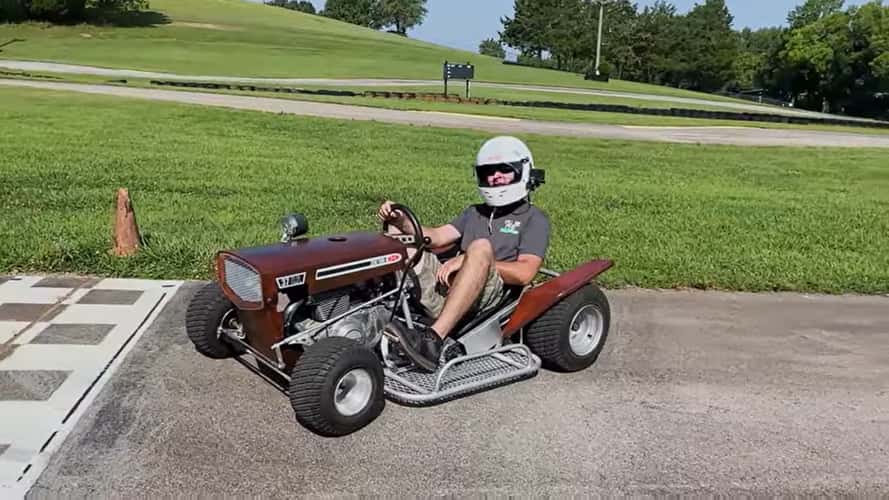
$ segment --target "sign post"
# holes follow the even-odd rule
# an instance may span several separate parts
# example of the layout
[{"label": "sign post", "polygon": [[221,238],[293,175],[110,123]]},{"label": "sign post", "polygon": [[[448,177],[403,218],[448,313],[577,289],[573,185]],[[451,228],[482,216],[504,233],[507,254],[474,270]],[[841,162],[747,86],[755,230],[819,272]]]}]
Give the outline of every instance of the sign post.
[{"label": "sign post", "polygon": [[443,67],[444,91],[445,98],[447,95],[447,91],[448,81],[451,79],[462,79],[466,81],[466,97],[469,98],[470,94],[470,82],[474,77],[474,66],[469,63],[463,64],[449,63],[445,60]]}]

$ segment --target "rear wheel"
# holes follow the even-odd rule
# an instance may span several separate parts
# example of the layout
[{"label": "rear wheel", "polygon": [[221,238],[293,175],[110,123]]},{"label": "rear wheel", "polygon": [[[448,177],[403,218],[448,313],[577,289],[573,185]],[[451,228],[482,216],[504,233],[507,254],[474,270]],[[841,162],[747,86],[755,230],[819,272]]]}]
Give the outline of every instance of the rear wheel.
[{"label": "rear wheel", "polygon": [[327,437],[342,436],[357,431],[372,422],[382,411],[385,405],[384,392],[384,377],[381,363],[373,351],[353,340],[341,337],[328,337],[320,340],[307,349],[298,360],[292,371],[289,395],[297,421],[312,432]]},{"label": "rear wheel", "polygon": [[525,339],[528,346],[542,361],[547,368],[569,372],[582,370],[595,362],[604,346],[610,328],[610,307],[605,295],[597,286],[590,284],[578,290],[564,299],[528,326],[525,333]]},{"label": "rear wheel", "polygon": [[199,289],[190,302],[186,314],[186,332],[198,352],[208,357],[216,359],[228,358],[244,353],[243,349],[227,341],[224,332],[226,330],[241,338],[244,338],[244,330],[238,319],[236,308],[223,293],[217,282],[210,282]]}]

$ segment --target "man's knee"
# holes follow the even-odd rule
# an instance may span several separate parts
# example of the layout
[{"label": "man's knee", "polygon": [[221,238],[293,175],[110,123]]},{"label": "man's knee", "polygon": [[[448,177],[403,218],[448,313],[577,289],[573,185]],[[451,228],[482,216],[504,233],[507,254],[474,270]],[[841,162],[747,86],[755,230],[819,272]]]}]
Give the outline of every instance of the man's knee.
[{"label": "man's knee", "polygon": [[489,240],[480,238],[471,242],[466,251],[467,257],[481,259],[489,261],[493,261],[494,253],[493,247]]}]

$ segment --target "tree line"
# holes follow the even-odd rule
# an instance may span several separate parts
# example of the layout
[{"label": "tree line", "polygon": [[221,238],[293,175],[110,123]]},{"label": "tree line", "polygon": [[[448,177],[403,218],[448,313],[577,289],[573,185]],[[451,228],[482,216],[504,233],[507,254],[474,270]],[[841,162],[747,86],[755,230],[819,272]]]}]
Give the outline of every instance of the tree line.
[{"label": "tree line", "polygon": [[316,10],[313,4],[307,0],[266,0],[264,3],[271,6],[281,7],[286,9],[298,11],[311,14],[316,14]]},{"label": "tree line", "polygon": [[[756,91],[802,108],[867,116],[889,116],[889,8],[877,0],[844,9],[844,0],[806,0],[787,14],[787,26],[737,30],[732,28],[733,17],[723,0],[705,0],[684,14],[679,14],[675,6],[664,0],[640,9],[628,0],[612,0],[605,3],[601,71],[622,79],[703,91]],[[502,18],[499,38],[482,41],[479,52],[503,58],[503,45],[517,49],[521,63],[577,72],[590,72],[594,63],[599,10],[599,0],[514,0],[514,16]]]},{"label": "tree line", "polygon": [[324,16],[377,30],[387,28],[391,32],[406,36],[407,30],[421,24],[428,12],[426,6],[426,0],[327,0],[323,9],[319,14]]},{"label": "tree line", "polygon": [[148,7],[148,0],[0,0],[0,22],[17,22],[27,20],[40,20],[54,22],[75,22],[85,20],[88,8],[98,14],[109,14],[133,11]]}]

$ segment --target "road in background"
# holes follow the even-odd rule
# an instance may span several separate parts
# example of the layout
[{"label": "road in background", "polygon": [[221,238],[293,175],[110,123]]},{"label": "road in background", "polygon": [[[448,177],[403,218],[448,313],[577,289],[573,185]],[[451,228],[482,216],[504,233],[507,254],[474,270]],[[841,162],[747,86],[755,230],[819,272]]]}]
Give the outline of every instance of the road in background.
[{"label": "road in background", "polygon": [[[0,68],[28,71],[104,76],[119,78],[137,78],[211,82],[236,82],[287,85],[350,87],[385,87],[443,85],[441,80],[372,79],[290,78],[270,78],[192,75],[182,75],[169,73],[114,69],[97,67],[32,61],[0,60]],[[789,108],[758,104],[683,97],[554,86],[546,86],[473,81],[471,86],[537,92],[562,93],[630,99],[713,106],[737,110],[793,116],[831,118],[867,122],[874,121],[868,119],[833,115]]]},{"label": "road in background", "polygon": [[270,112],[351,120],[372,121],[448,128],[481,130],[486,132],[510,134],[522,133],[572,137],[586,137],[698,144],[714,144],[756,146],[767,146],[881,148],[889,148],[889,135],[877,135],[784,129],[764,129],[748,127],[642,127],[542,121],[451,113],[399,110],[327,103],[217,93],[167,90],[118,86],[34,81],[28,80],[0,79],[0,85],[87,93]]}]

